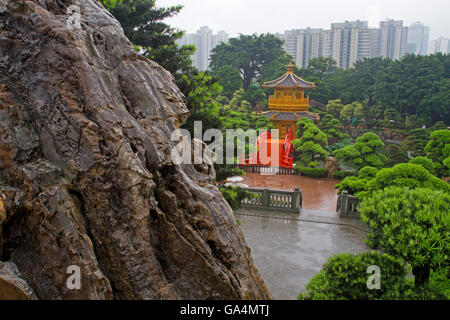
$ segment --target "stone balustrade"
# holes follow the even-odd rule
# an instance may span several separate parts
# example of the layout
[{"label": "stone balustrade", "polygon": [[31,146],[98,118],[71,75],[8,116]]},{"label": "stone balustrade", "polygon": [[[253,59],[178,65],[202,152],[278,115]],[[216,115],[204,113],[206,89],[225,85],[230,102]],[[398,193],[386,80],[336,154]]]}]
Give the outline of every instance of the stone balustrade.
[{"label": "stone balustrade", "polygon": [[337,210],[339,217],[344,218],[359,218],[359,214],[357,208],[358,210],[359,201],[358,197],[349,194],[348,191],[344,190],[338,197],[337,204]]},{"label": "stone balustrade", "polygon": [[252,188],[245,189],[250,192],[254,196],[251,198],[247,198],[242,200],[242,207],[245,208],[287,212],[299,214],[301,210],[303,201],[301,189],[297,187],[294,191],[287,191],[266,189]]}]

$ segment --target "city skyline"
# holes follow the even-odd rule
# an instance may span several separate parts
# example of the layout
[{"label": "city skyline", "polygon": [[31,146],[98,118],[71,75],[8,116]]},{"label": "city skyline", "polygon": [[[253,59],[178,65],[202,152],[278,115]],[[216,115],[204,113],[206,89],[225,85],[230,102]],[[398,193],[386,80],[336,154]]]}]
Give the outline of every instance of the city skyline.
[{"label": "city skyline", "polygon": [[[283,49],[293,58],[293,62],[300,68],[306,68],[312,58],[329,57],[336,61],[337,67],[345,69],[352,67],[356,62],[365,58],[383,57],[398,60],[407,54],[425,55],[438,52],[449,53],[448,39],[440,38],[435,41],[430,41],[429,36],[430,28],[420,22],[416,22],[409,26],[405,26],[402,20],[392,20],[379,21],[378,27],[369,27],[369,22],[360,20],[340,22],[332,22],[330,29],[313,28],[286,30],[283,34],[275,33],[274,35],[283,40]],[[196,33],[186,34],[176,42],[180,45],[195,45],[197,49],[192,57],[194,66],[202,71],[209,70],[209,58],[212,51],[218,44],[228,41],[229,35],[224,31],[219,31],[215,35],[213,30],[207,26],[202,26]]]},{"label": "city skyline", "polygon": [[208,26],[214,30],[224,30],[232,37],[236,37],[240,33],[244,34],[263,33],[282,33],[286,30],[295,29],[316,28],[329,29],[331,21],[354,21],[358,20],[368,21],[370,27],[378,27],[378,22],[389,19],[402,20],[405,26],[409,26],[419,21],[430,27],[429,41],[443,37],[450,38],[450,21],[447,14],[450,10],[450,2],[431,0],[426,2],[414,0],[410,1],[392,1],[382,0],[367,2],[351,0],[343,0],[339,2],[324,0],[306,4],[301,2],[290,0],[280,0],[276,2],[249,0],[245,1],[237,0],[230,0],[226,2],[214,0],[157,0],[156,4],[163,7],[179,4],[184,5],[183,10],[176,16],[166,20],[173,26],[190,33],[194,33],[203,26]]}]

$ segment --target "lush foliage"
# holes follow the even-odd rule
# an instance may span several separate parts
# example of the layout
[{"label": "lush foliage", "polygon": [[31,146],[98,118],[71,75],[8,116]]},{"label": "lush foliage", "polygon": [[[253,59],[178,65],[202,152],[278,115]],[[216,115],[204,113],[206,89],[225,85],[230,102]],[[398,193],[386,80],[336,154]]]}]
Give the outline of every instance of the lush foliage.
[{"label": "lush foliage", "polygon": [[128,39],[136,46],[138,46],[144,56],[157,62],[179,79],[186,73],[192,72],[192,67],[191,56],[195,50],[194,46],[185,46],[179,47],[175,42],[182,37],[184,32],[171,27],[162,20],[172,17],[181,11],[182,6],[174,6],[166,8],[156,7],[156,0],[99,0],[116,18],[121,24]]},{"label": "lush foliage", "polygon": [[339,129],[340,124],[338,119],[334,118],[332,115],[328,113],[322,116],[321,115],[321,119],[319,123],[319,127],[327,136],[327,138],[329,142],[330,143],[334,142],[335,143],[342,142],[351,138],[348,134],[342,133]]},{"label": "lush foliage", "polygon": [[223,95],[229,99],[232,99],[234,92],[238,90],[242,87],[242,80],[239,71],[234,67],[227,65],[225,65],[216,70],[215,75],[218,79],[219,84],[223,87]]},{"label": "lush foliage", "polygon": [[297,123],[298,127],[298,131],[301,139],[297,139],[292,142],[295,149],[299,155],[300,163],[307,166],[314,167],[319,166],[319,161],[323,161],[328,156],[328,152],[322,148],[328,144],[327,137],[314,123],[313,121],[306,118],[303,118]]},{"label": "lush foliage", "polygon": [[367,242],[374,249],[380,249],[389,254],[401,258],[412,266],[415,277],[416,285],[421,285],[429,280],[430,269],[437,269],[449,266],[448,248],[450,244],[450,195],[446,192],[421,188],[413,189],[397,187],[390,187],[385,189],[372,192],[370,196],[363,198],[359,210],[362,220],[370,225],[371,229]]},{"label": "lush foliage", "polygon": [[222,193],[225,199],[228,203],[232,209],[234,211],[238,210],[241,206],[241,204],[242,200],[246,198],[250,198],[253,196],[251,193],[244,189],[236,187],[221,187],[220,190]]},{"label": "lush foliage", "polygon": [[[450,55],[437,54],[429,56],[419,56],[409,55],[398,61],[381,58],[366,59],[356,62],[354,67],[346,70],[338,69],[334,71],[330,68],[324,72],[313,74],[307,69],[300,70],[300,74],[307,80],[317,82],[317,90],[311,93],[311,97],[325,104],[331,100],[341,99],[343,104],[350,104],[356,101],[367,102],[367,107],[364,111],[364,118],[369,126],[386,119],[389,124],[391,120],[397,121],[390,126],[404,126],[406,118],[411,115],[418,118],[412,118],[417,126],[423,123],[430,125],[441,120],[448,124],[450,123]],[[395,109],[395,114],[391,110],[385,113],[385,109]],[[392,115],[396,119],[390,119]]]},{"label": "lush foliage", "polygon": [[333,178],[336,179],[343,179],[347,177],[353,177],[358,176],[358,173],[354,171],[346,170],[338,170],[333,173]]},{"label": "lush foliage", "polygon": [[446,177],[450,176],[450,171],[448,167],[444,163],[450,156],[450,130],[447,129],[443,130],[439,130],[432,132],[430,136],[430,140],[425,148],[425,152],[427,153],[427,157],[433,161],[434,167],[436,172],[439,177]]},{"label": "lush foliage", "polygon": [[357,176],[352,175],[345,178],[341,183],[334,186],[339,189],[339,193],[345,190],[349,192],[350,194],[355,195],[360,192],[368,190],[368,183],[375,178],[379,171],[378,169],[371,167],[365,167],[360,169]]},{"label": "lush foliage", "polygon": [[415,128],[410,130],[402,144],[402,148],[405,150],[409,150],[413,152],[414,156],[418,157],[426,155],[425,148],[429,140],[429,133],[426,129],[422,128]]},{"label": "lush foliage", "polygon": [[316,168],[302,167],[300,162],[299,164],[298,162],[298,166],[295,167],[295,172],[300,173],[305,176],[317,178],[326,178],[328,175],[328,169],[324,168]]},{"label": "lush foliage", "polygon": [[275,36],[270,34],[257,35],[242,35],[238,38],[231,38],[228,43],[222,43],[213,49],[210,59],[211,61],[210,66],[213,73],[216,73],[225,66],[230,66],[236,69],[239,73],[241,77],[244,90],[248,89],[252,83],[257,81],[264,76],[265,69],[277,64],[279,64],[279,58],[285,55],[282,46],[282,41]]},{"label": "lush foliage", "polygon": [[431,173],[435,172],[434,171],[434,167],[433,162],[429,159],[425,157],[417,157],[409,161],[410,164],[415,164],[420,165],[426,169]]},{"label": "lush foliage", "polygon": [[361,168],[367,166],[382,167],[387,159],[385,155],[381,153],[382,148],[385,146],[376,133],[369,132],[356,139],[355,145],[349,145],[341,149],[334,152],[335,156],[341,161],[353,167],[357,168]]},{"label": "lush foliage", "polygon": [[[306,287],[307,292],[299,295],[298,299],[315,300],[376,300],[400,298],[401,292],[404,292],[407,286],[406,273],[405,269],[400,260],[387,255],[373,251],[368,253],[363,253],[358,255],[346,254],[335,255],[327,260],[322,269],[318,274],[314,276]],[[368,289],[367,282],[370,275],[367,271],[369,267],[374,265],[380,267],[381,271],[381,290],[372,290]]]},{"label": "lush foliage", "polygon": [[373,191],[382,190],[387,187],[392,186],[407,187],[411,189],[418,188],[426,188],[434,190],[442,190],[446,192],[450,192],[450,188],[449,184],[431,174],[430,172],[421,165],[415,164],[399,164],[391,168],[385,168],[380,170],[370,167],[366,167],[360,170],[358,177],[346,177],[340,184],[336,185],[340,192],[346,190],[351,194],[363,197]]},{"label": "lush foliage", "polygon": [[409,159],[407,154],[403,149],[402,147],[394,144],[390,144],[385,147],[384,154],[386,157],[385,166],[387,167],[391,167],[397,164],[402,163],[408,162]]}]

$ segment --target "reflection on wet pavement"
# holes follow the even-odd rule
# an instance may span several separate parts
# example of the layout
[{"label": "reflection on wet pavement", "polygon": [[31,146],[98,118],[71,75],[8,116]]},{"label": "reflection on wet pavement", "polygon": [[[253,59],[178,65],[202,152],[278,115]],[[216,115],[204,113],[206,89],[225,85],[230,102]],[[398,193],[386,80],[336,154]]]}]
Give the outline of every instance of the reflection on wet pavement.
[{"label": "reflection on wet pavement", "polygon": [[340,182],[339,180],[321,179],[292,175],[262,175],[254,173],[248,173],[244,176],[244,180],[242,183],[247,185],[251,188],[268,188],[278,190],[293,190],[298,186],[302,190],[303,198],[303,208],[308,209],[317,210],[336,211],[337,191],[334,186]]},{"label": "reflection on wet pavement", "polygon": [[[366,232],[362,230],[363,226],[360,221],[340,219],[332,212],[322,212],[303,210],[301,215],[272,213],[241,209],[236,213],[242,224],[241,228],[251,248],[254,261],[274,298],[281,300],[291,300],[296,299],[299,293],[305,290],[305,286],[313,276],[319,272],[324,262],[333,255],[340,253],[359,253],[369,250],[363,241],[366,236]],[[297,221],[300,219],[310,220],[315,222]],[[348,223],[349,225],[338,225],[332,223]]]}]

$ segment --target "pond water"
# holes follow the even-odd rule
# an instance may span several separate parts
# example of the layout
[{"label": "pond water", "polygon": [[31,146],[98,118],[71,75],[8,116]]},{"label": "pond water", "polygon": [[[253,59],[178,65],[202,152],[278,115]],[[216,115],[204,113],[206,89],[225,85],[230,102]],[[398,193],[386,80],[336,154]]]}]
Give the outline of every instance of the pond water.
[{"label": "pond water", "polygon": [[337,197],[337,190],[333,187],[341,181],[339,180],[312,178],[293,175],[263,175],[255,173],[248,173],[244,176],[244,180],[242,183],[247,185],[251,188],[267,188],[281,190],[293,191],[297,187],[301,188],[303,196],[303,208],[305,209],[329,211],[336,211]]}]

